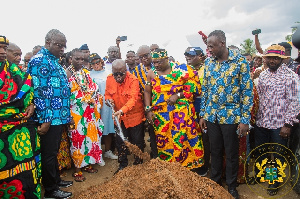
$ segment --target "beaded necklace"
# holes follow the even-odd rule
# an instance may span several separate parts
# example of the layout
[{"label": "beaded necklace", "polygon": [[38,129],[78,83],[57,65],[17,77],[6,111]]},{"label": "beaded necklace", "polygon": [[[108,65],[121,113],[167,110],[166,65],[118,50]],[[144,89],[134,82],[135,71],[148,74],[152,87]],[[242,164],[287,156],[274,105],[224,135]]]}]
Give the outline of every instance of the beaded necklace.
[{"label": "beaded necklace", "polygon": [[[90,82],[88,77],[87,76],[87,75],[83,69],[78,70],[80,71],[75,71],[75,69],[73,65],[70,65],[67,69],[70,71],[75,80],[75,81],[79,86],[81,90],[84,94],[86,96],[90,96],[86,99],[89,100],[86,102],[90,103],[94,103],[94,100],[92,99],[96,92],[89,89],[89,86]],[[82,82],[79,77],[81,73],[82,78]]]}]

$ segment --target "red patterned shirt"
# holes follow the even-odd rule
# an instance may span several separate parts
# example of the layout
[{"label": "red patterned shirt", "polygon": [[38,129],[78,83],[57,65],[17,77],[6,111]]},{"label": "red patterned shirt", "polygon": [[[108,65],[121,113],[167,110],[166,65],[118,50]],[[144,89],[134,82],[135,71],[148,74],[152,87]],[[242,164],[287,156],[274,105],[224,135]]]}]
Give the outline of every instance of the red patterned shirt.
[{"label": "red patterned shirt", "polygon": [[272,72],[268,69],[261,73],[258,82],[257,89],[259,97],[259,109],[257,115],[257,120],[256,122],[257,126],[266,128],[271,129],[275,129],[283,127],[285,123],[293,125],[292,124],[299,121],[296,118],[296,117],[300,110],[299,105],[298,92],[298,78],[296,74],[285,65],[283,64],[274,72]]}]

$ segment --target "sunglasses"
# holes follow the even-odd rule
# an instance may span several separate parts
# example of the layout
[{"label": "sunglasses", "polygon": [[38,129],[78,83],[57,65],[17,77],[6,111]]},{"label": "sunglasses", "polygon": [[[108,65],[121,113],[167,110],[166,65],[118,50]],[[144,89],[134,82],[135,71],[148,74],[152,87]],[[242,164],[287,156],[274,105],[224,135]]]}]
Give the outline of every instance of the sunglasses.
[{"label": "sunglasses", "polygon": [[26,63],[27,63],[31,60],[29,59],[24,59],[23,61]]},{"label": "sunglasses", "polygon": [[95,65],[100,63],[102,61],[98,60],[100,61],[97,61],[93,63],[91,63],[91,65]]},{"label": "sunglasses", "polygon": [[116,72],[112,74],[114,75],[113,76],[117,77],[118,76],[122,76],[126,74],[121,72]]},{"label": "sunglasses", "polygon": [[147,58],[149,57],[150,53],[147,53],[139,56],[140,59]]}]

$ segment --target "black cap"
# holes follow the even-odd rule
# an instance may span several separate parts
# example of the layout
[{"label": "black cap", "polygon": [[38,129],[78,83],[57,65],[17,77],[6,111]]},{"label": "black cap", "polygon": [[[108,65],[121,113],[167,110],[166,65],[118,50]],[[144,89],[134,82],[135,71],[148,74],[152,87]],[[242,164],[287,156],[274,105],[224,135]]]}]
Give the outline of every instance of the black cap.
[{"label": "black cap", "polygon": [[89,50],[88,45],[86,44],[84,44],[78,49],[83,50]]},{"label": "black cap", "polygon": [[282,46],[286,49],[292,49],[292,46],[287,42],[280,42],[282,43],[278,43],[278,45]]},{"label": "black cap", "polygon": [[186,56],[190,55],[193,56],[198,55],[202,55],[200,54],[204,55],[203,50],[199,47],[188,47],[185,52],[184,55]]},{"label": "black cap", "polygon": [[89,61],[90,63],[95,59],[101,59],[101,57],[96,53],[92,53],[89,57]]}]

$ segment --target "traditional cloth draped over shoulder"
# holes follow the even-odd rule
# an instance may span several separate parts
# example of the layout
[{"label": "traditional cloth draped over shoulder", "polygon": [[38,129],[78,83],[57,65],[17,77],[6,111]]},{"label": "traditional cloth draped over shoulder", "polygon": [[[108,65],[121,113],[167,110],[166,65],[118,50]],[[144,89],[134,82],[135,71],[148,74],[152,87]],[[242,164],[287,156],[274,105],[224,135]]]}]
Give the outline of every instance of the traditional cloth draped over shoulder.
[{"label": "traditional cloth draped over shoulder", "polygon": [[33,97],[33,93],[32,80],[30,75],[22,71],[17,65],[5,61],[1,63],[0,70],[0,198],[11,198],[15,197],[22,198],[41,198],[41,175],[40,146],[39,137],[37,134],[35,123],[32,121],[23,120],[25,109],[31,104]]},{"label": "traditional cloth draped over shoulder", "polygon": [[[201,129],[196,121],[196,115],[193,103],[195,96],[200,94],[201,88],[197,72],[189,66],[184,64],[180,65],[174,63],[170,63],[172,70],[169,75],[158,75],[157,71],[154,68],[154,73],[156,76],[152,81],[152,110],[156,117],[154,120],[154,126],[158,151],[158,157],[163,160],[171,162],[179,162],[184,166],[190,169],[201,167],[203,164],[203,147]],[[177,100],[176,104],[172,105],[167,105],[167,100],[174,94],[179,92],[183,92],[184,97]]]},{"label": "traditional cloth draped over shoulder", "polygon": [[100,163],[101,159],[102,152],[100,142],[104,126],[100,115],[100,110],[102,101],[102,97],[98,91],[98,86],[91,78],[88,70],[82,69],[78,71],[73,73],[69,80],[70,85],[71,89],[71,114],[74,120],[75,124],[75,129],[68,133],[71,141],[71,148],[70,148],[73,161],[76,167],[79,168],[92,164]]}]

